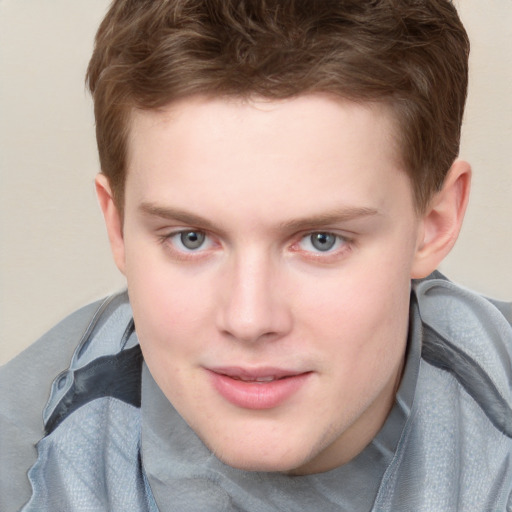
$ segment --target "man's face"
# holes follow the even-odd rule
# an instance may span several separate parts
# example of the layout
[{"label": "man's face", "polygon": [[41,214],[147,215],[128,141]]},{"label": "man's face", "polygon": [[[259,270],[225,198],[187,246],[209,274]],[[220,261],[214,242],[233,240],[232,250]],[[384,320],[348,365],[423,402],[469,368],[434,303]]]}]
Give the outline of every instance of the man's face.
[{"label": "man's face", "polygon": [[401,374],[407,335],[411,270],[422,226],[415,213],[410,182],[400,165],[391,116],[383,106],[360,106],[324,95],[310,95],[283,101],[250,101],[196,98],[184,100],[158,112],[135,112],[130,137],[124,223],[124,254],[119,265],[126,275],[137,331],[146,363],[162,391],[209,448],[224,462],[241,469],[306,473],[324,471],[348,461],[364,448],[378,431],[390,409]]}]

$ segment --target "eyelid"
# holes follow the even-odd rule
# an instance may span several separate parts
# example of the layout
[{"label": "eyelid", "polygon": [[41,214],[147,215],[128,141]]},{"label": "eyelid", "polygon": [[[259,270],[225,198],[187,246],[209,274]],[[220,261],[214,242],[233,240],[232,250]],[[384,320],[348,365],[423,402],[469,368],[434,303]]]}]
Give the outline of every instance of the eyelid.
[{"label": "eyelid", "polygon": [[[294,236],[295,240],[288,249],[295,253],[302,253],[303,258],[320,263],[328,263],[337,261],[343,258],[347,253],[351,252],[355,243],[353,237],[342,234],[330,229],[312,229],[314,230],[304,231]],[[166,247],[173,254],[176,259],[184,261],[196,261],[212,255],[212,249],[218,249],[223,244],[213,235],[206,230],[190,227],[177,227],[158,236],[160,243]],[[302,241],[313,235],[319,233],[333,235],[337,240],[335,248],[324,251],[312,249],[312,250],[305,249],[300,246]],[[184,233],[193,231],[204,233],[207,244],[196,249],[180,248],[172,239]]]},{"label": "eyelid", "polygon": [[[309,231],[300,233],[291,247],[291,251],[297,253],[301,253],[301,256],[314,262],[324,263],[335,262],[342,258],[353,249],[354,242],[353,238],[329,229],[316,229]],[[301,243],[313,235],[318,233],[327,234],[337,237],[337,245],[334,249],[330,249],[325,251],[317,250],[313,248],[312,250],[302,248]]]},{"label": "eyelid", "polygon": [[[185,257],[198,257],[202,255],[215,245],[213,238],[206,230],[189,227],[179,227],[181,228],[176,228],[171,231],[159,236],[161,243],[169,246],[170,250]],[[204,234],[205,238],[205,243],[196,249],[190,249],[182,245],[182,242],[178,242],[184,247],[179,247],[173,239],[182,235],[182,234],[188,232],[196,232]]]},{"label": "eyelid", "polygon": [[[316,230],[307,233],[300,238],[299,244],[305,241],[311,240],[314,235],[318,235],[320,234],[335,237],[334,246],[341,244],[347,241],[345,237],[337,233],[332,232],[328,231]],[[326,251],[317,250],[321,253],[324,252],[334,252],[331,248]],[[316,250],[312,252],[317,252]]]}]

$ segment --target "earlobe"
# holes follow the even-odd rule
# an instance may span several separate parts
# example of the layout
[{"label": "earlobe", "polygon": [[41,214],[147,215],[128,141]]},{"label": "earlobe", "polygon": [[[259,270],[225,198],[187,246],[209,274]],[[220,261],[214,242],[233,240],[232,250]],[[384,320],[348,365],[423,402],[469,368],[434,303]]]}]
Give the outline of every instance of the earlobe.
[{"label": "earlobe", "polygon": [[104,174],[101,173],[96,176],[95,183],[96,191],[98,199],[104,218],[114,260],[116,265],[121,272],[125,275],[125,256],[123,230],[123,225],[120,213],[115,203],[108,179]]},{"label": "earlobe", "polygon": [[418,243],[412,269],[411,278],[416,279],[425,277],[434,271],[445,257],[449,253],[458,237],[462,224],[469,197],[471,177],[471,169],[468,163],[457,159],[450,169],[441,190],[435,194],[422,217],[420,229],[421,236]]}]

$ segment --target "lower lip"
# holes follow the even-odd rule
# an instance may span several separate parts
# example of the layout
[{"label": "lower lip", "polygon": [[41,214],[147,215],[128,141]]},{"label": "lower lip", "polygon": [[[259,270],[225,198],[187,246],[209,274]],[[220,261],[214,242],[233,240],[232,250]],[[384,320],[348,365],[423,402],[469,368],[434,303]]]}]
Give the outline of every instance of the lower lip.
[{"label": "lower lip", "polygon": [[235,379],[228,376],[210,371],[211,378],[214,387],[221,396],[234,405],[241,408],[257,410],[270,409],[277,407],[285,402],[303,386],[311,374],[305,373],[268,382],[249,382]]}]

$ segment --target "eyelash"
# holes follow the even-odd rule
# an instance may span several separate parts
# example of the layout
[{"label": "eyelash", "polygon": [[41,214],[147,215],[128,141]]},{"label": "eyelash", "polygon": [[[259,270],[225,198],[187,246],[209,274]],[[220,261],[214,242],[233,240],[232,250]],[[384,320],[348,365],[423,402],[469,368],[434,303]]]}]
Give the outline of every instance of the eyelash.
[{"label": "eyelash", "polygon": [[187,233],[201,233],[205,235],[205,239],[209,239],[211,238],[205,231],[197,229],[192,229],[181,229],[162,235],[158,237],[160,243],[172,252],[173,256],[180,261],[187,261],[196,260],[207,256],[206,251],[199,248],[196,250],[184,248],[183,250],[176,247],[176,243],[173,243],[172,239]]},{"label": "eyelash", "polygon": [[[302,252],[305,259],[322,263],[328,263],[343,258],[347,252],[351,251],[354,244],[354,240],[342,235],[328,231],[310,231],[300,235],[298,241],[294,242],[290,247],[290,251],[296,253]],[[176,243],[171,242],[174,237],[181,236],[186,233],[201,233],[205,236],[205,240],[209,240],[211,245],[215,244],[208,233],[201,229],[180,229],[158,237],[161,244],[171,250],[175,258],[181,261],[194,261],[208,256],[208,248],[205,249],[201,246],[196,250],[186,248],[182,249],[177,248]],[[336,238],[335,243],[339,246],[333,250],[330,248],[325,251],[310,251],[301,249],[300,245],[306,240],[316,234],[332,236]]]},{"label": "eyelash", "polygon": [[[318,263],[329,263],[336,262],[344,258],[352,249],[354,245],[354,239],[329,231],[310,231],[300,236],[300,239],[291,246],[291,250],[294,252],[302,252],[302,256],[307,260]],[[317,251],[304,250],[300,247],[303,242],[311,238],[314,234],[332,236],[336,238],[335,243],[338,246],[334,249],[329,249],[326,251],[317,250]],[[308,243],[312,244],[312,240]]]}]

